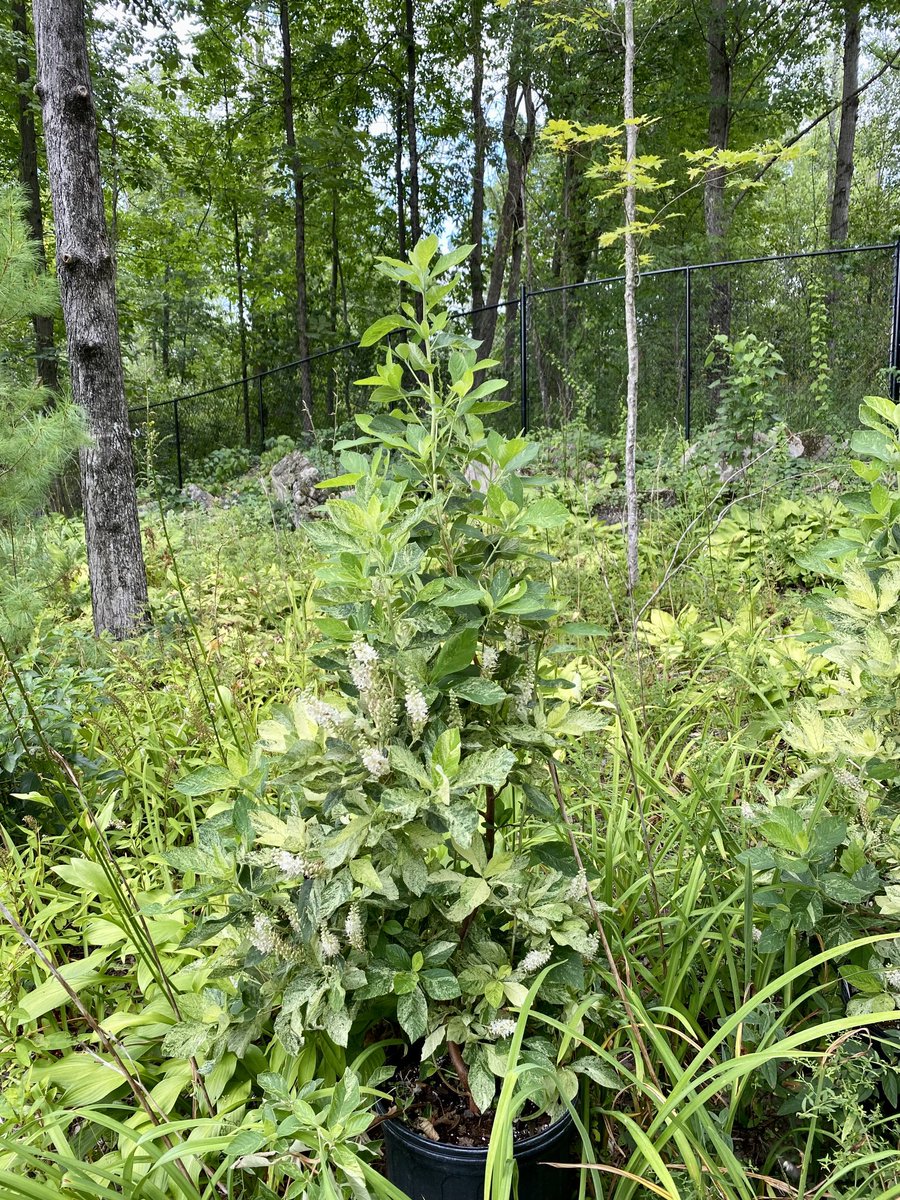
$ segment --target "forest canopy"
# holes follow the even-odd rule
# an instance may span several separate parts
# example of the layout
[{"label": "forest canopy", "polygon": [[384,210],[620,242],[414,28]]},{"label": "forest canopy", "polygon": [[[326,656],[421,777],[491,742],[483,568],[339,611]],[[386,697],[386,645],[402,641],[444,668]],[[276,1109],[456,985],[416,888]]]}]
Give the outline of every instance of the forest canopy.
[{"label": "forest canopy", "polygon": [[[561,154],[544,135],[559,120],[614,126],[620,121],[623,52],[620,33],[603,8],[546,0],[499,5],[478,0],[295,4],[137,2],[89,5],[89,40],[108,221],[116,253],[121,329],[130,403],[137,404],[218,383],[352,340],[390,301],[390,288],[371,271],[376,254],[404,254],[424,230],[474,242],[461,308],[516,299],[521,280],[533,289],[620,273],[622,244],[601,245],[601,234],[621,226],[620,203],[593,174],[591,148]],[[642,154],[660,161],[648,208],[663,218],[641,250],[655,266],[891,240],[900,228],[900,73],[895,68],[898,15],[885,0],[860,7],[849,0],[706,0],[701,4],[651,0],[639,6],[635,88]],[[0,169],[7,180],[19,179],[22,122],[37,116],[26,6],[15,0],[4,17]],[[788,146],[791,153],[739,169],[697,173],[690,157],[708,148],[733,155]],[[37,153],[45,227],[50,231],[45,175]],[[490,315],[473,319],[475,334],[491,333]]]}]

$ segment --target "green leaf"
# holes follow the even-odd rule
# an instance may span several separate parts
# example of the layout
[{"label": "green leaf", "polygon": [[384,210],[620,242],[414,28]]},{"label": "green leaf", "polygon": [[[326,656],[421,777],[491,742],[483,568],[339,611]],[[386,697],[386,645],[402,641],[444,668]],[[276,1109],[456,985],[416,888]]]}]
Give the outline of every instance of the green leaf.
[{"label": "green leaf", "polygon": [[894,439],[876,430],[858,430],[851,436],[851,450],[860,456],[874,458],[890,466],[900,466],[900,448]]},{"label": "green leaf", "polygon": [[460,894],[447,913],[449,920],[456,922],[462,921],[476,909],[490,898],[491,892],[489,884],[483,879],[475,877],[469,877],[464,880],[460,887]]},{"label": "green leaf", "polygon": [[428,1016],[427,1002],[424,994],[420,988],[416,987],[413,991],[398,997],[397,1008],[398,1020],[402,1029],[413,1043],[424,1037],[427,1030]]},{"label": "green leaf", "polygon": [[[22,997],[16,1008],[16,1015],[20,1024],[40,1017],[66,1003],[71,1003],[68,993],[62,983],[52,976]],[[59,969],[59,973],[72,990],[77,994],[84,988],[100,978],[110,952],[106,948],[95,951],[87,957],[64,965]]]},{"label": "green leaf", "polygon": [[868,407],[879,417],[900,429],[900,407],[885,397],[877,396],[865,396],[863,402],[863,406]]},{"label": "green leaf", "polygon": [[480,1055],[476,1060],[469,1072],[468,1084],[473,1100],[481,1112],[487,1112],[493,1103],[496,1087],[495,1077],[487,1067]]},{"label": "green leaf", "polygon": [[62,1089],[64,1102],[73,1108],[86,1107],[97,1104],[107,1099],[115,1092],[126,1085],[120,1070],[105,1059],[79,1052],[71,1054],[48,1066],[36,1066],[33,1073],[37,1079],[55,1084]]},{"label": "green leaf", "polygon": [[772,870],[775,866],[775,859],[770,849],[766,847],[752,847],[737,855],[737,861],[743,865],[749,865],[754,872]]},{"label": "green leaf", "polygon": [[812,830],[810,837],[808,856],[812,861],[819,861],[832,856],[837,847],[841,845],[846,838],[847,830],[846,824],[838,818],[831,816],[827,816],[820,819]]},{"label": "green leaf", "polygon": [[516,756],[509,749],[499,749],[491,751],[480,751],[468,756],[462,761],[459,774],[453,786],[455,791],[464,791],[477,786],[484,785],[499,789],[504,785],[509,774],[516,762]]},{"label": "green leaf", "polygon": [[324,480],[318,482],[314,485],[316,489],[324,490],[325,489],[348,488],[354,486],[363,476],[363,472],[350,472]]},{"label": "green leaf", "polygon": [[424,969],[420,974],[420,980],[427,994],[434,1000],[449,1000],[458,997],[461,993],[459,982],[454,974],[446,968]]},{"label": "green leaf", "polygon": [[349,868],[352,878],[364,888],[372,892],[382,893],[384,889],[378,874],[369,857],[351,859]]},{"label": "green leaf", "polygon": [[571,1066],[573,1070],[587,1076],[602,1087],[617,1090],[622,1086],[622,1080],[613,1067],[604,1060],[596,1056],[588,1056],[572,1062]]},{"label": "green leaf", "polygon": [[441,648],[431,669],[431,680],[436,682],[449,675],[457,674],[472,664],[477,648],[478,631],[474,628],[465,628],[459,633],[448,639]]},{"label": "green leaf", "polygon": [[94,861],[82,858],[73,858],[67,863],[51,868],[55,873],[78,890],[110,899],[114,894],[112,885],[101,865]]},{"label": "green leaf", "polygon": [[561,627],[561,632],[567,636],[576,637],[609,637],[609,629],[596,624],[582,621],[564,623]]},{"label": "green leaf", "polygon": [[491,980],[485,985],[484,992],[485,998],[492,1007],[496,1008],[500,1008],[504,1002],[505,996],[504,986],[502,982],[498,980]]},{"label": "green leaf", "polygon": [[840,966],[839,970],[843,979],[858,992],[868,995],[877,995],[883,992],[884,985],[881,979],[873,973],[853,964],[845,964]]},{"label": "green leaf", "polygon": [[479,677],[472,677],[453,685],[453,690],[457,697],[481,705],[490,707],[502,703],[507,697],[505,690],[496,682]]},{"label": "green leaf", "polygon": [[367,347],[372,346],[388,334],[399,328],[408,328],[410,324],[406,318],[399,314],[392,314],[378,319],[367,328],[360,339],[360,347]]},{"label": "green leaf", "polygon": [[475,247],[474,244],[463,244],[438,258],[433,267],[431,273],[434,277],[438,277],[442,274],[465,261]]},{"label": "green leaf", "polygon": [[171,1027],[162,1042],[162,1052],[170,1058],[191,1058],[204,1048],[215,1031],[214,1028],[198,1021],[182,1021]]},{"label": "green leaf", "polygon": [[531,503],[525,508],[522,519],[523,523],[536,530],[547,530],[561,528],[570,522],[572,515],[568,508],[558,500],[549,497],[540,499]]},{"label": "green leaf", "polygon": [[409,253],[410,260],[420,271],[425,272],[428,268],[438,247],[438,238],[434,233],[420,239]]},{"label": "green leaf", "polygon": [[799,813],[795,810],[779,806],[772,810],[772,818],[760,825],[760,831],[767,840],[781,849],[798,854],[804,853],[809,844],[804,822]]},{"label": "green leaf", "polygon": [[[432,753],[432,764],[442,770],[449,781],[455,779],[459,767],[461,748],[460,730],[454,726],[443,731],[435,743]],[[430,782],[425,786],[430,786]]]},{"label": "green leaf", "polygon": [[201,768],[181,780],[174,785],[175,790],[181,794],[190,797],[198,797],[229,790],[237,786],[239,782],[232,772],[220,765],[213,764]]},{"label": "green leaf", "polygon": [[429,944],[425,949],[424,954],[425,962],[432,966],[440,965],[446,962],[451,956],[458,944],[457,942],[445,940],[440,940]]}]

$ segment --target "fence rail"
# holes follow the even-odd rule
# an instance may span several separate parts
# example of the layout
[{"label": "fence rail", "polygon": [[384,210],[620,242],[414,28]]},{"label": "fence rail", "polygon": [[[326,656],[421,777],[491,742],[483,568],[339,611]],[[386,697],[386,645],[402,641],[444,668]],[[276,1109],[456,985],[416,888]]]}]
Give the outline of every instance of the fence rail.
[{"label": "fence rail", "polygon": [[[642,366],[641,417],[644,429],[679,422],[688,441],[713,418],[705,359],[712,334],[722,327],[723,310],[731,331],[749,330],[773,343],[784,359],[783,416],[802,429],[804,422],[829,421],[841,429],[854,420],[860,398],[886,382],[893,400],[900,400],[900,241],[655,268],[641,273],[638,300]],[[454,320],[467,322],[481,313],[497,313],[492,353],[501,359],[508,379],[518,378],[518,410],[518,423],[525,432],[537,424],[560,428],[578,416],[599,432],[615,429],[624,394],[625,371],[621,292],[625,276],[620,275],[532,289],[521,283],[518,298],[454,315]],[[170,471],[181,489],[189,469],[213,449],[241,446],[261,454],[269,437],[303,431],[297,374],[309,371],[316,426],[351,417],[357,409],[350,392],[353,379],[370,372],[377,348],[365,349],[354,341],[319,350],[303,358],[173,398],[132,407],[129,411],[138,434],[142,423],[152,418],[161,447],[159,468]],[[812,407],[810,369],[816,304],[828,323],[828,368],[834,394],[827,414]],[[230,396],[234,404],[209,404],[210,398]]]}]

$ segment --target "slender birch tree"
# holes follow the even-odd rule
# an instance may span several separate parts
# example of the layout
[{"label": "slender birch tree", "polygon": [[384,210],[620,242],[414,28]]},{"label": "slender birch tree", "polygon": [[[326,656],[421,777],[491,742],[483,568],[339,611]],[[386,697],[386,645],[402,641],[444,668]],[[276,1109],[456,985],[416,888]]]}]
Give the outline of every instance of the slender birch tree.
[{"label": "slender birch tree", "polygon": [[624,52],[623,109],[625,128],[626,155],[624,191],[625,227],[624,233],[625,261],[624,302],[628,367],[627,372],[625,462],[627,548],[627,575],[629,591],[633,591],[639,580],[638,542],[639,538],[639,519],[636,477],[636,456],[639,368],[639,352],[635,294],[638,281],[638,255],[636,229],[637,215],[636,183],[638,126],[634,106],[634,75],[635,57],[634,0],[624,0]]}]

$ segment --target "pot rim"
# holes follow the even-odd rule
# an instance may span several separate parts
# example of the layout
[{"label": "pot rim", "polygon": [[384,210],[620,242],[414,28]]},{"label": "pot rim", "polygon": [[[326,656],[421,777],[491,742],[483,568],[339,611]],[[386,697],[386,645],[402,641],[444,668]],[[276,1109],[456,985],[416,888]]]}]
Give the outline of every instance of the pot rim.
[{"label": "pot rim", "polygon": [[[384,1122],[385,1133],[428,1157],[459,1156],[470,1161],[487,1160],[489,1147],[467,1147],[441,1141],[435,1142],[418,1132],[398,1118],[390,1118]],[[573,1117],[566,1109],[548,1128],[536,1134],[513,1141],[513,1154],[514,1158],[552,1144],[573,1126]],[[379,1100],[375,1107],[386,1112],[387,1106],[384,1101]]]}]

